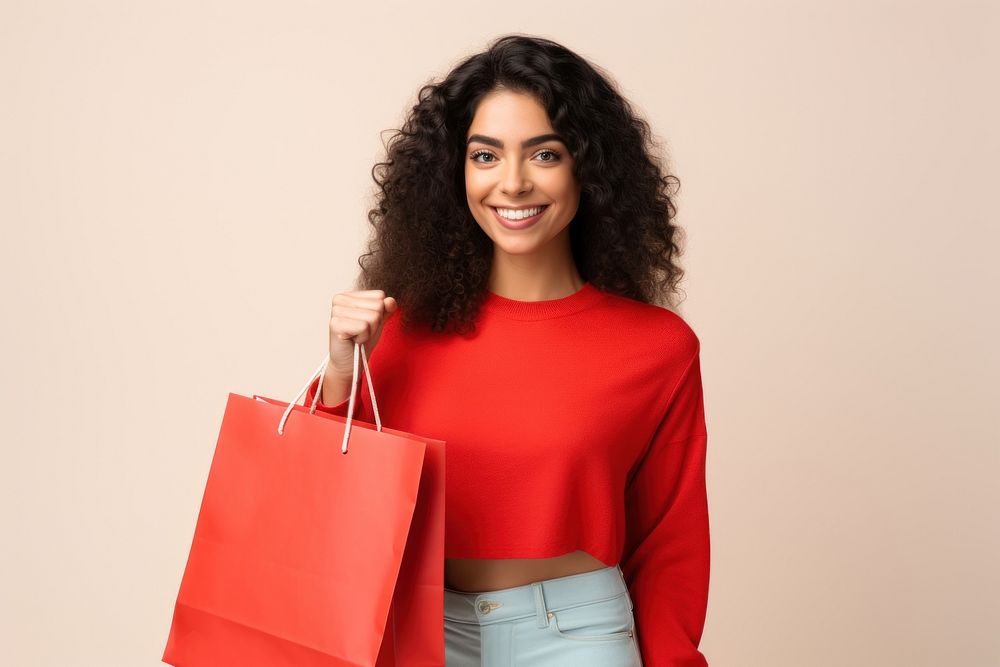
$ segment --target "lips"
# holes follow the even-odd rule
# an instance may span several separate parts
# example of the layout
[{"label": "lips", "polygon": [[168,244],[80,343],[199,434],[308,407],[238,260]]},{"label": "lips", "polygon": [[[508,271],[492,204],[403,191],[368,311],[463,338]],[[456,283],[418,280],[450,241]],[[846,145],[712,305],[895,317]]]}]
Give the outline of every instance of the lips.
[{"label": "lips", "polygon": [[[542,210],[533,216],[519,220],[510,220],[500,215],[495,206],[490,208],[495,217],[502,226],[512,230],[522,229],[530,226],[543,216],[549,205],[541,205]],[[529,207],[522,207],[521,211],[525,208],[536,208],[533,206]]]}]

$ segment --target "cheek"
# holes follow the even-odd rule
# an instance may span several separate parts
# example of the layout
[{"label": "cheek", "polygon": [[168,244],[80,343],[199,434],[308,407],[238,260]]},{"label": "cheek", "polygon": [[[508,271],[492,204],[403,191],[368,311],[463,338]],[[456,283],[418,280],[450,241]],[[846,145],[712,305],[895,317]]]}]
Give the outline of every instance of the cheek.
[{"label": "cheek", "polygon": [[467,175],[465,182],[465,186],[467,198],[470,205],[479,205],[489,195],[489,189],[480,177],[478,178],[474,175]]},{"label": "cheek", "polygon": [[551,170],[535,182],[542,187],[553,197],[561,199],[573,198],[576,189],[575,180],[569,167],[565,168]]}]

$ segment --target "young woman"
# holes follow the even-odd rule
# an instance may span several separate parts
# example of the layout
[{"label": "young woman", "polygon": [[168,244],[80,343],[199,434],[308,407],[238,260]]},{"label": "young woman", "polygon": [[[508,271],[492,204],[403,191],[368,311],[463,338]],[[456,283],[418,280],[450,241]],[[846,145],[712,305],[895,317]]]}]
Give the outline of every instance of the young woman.
[{"label": "young woman", "polygon": [[[446,440],[445,650],[447,665],[706,666],[699,648],[706,613],[709,576],[709,529],[705,479],[706,433],[697,335],[671,307],[681,275],[673,183],[652,150],[651,130],[597,67],[554,41],[512,34],[460,63],[441,82],[424,86],[403,127],[387,145],[387,161],[378,164],[379,200],[368,216],[373,230],[356,289],[334,295],[330,320],[330,364],[309,389],[306,405],[320,392],[319,409],[346,416],[355,341],[364,344],[383,422],[395,428]],[[374,422],[363,385],[355,398],[355,417]]]}]

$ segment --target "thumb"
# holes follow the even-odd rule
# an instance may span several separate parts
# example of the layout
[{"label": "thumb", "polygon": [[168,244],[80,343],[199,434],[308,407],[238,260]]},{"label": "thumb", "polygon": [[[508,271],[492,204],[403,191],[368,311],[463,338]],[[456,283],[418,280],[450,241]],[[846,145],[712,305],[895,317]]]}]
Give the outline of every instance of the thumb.
[{"label": "thumb", "polygon": [[384,304],[386,308],[386,311],[390,314],[394,312],[398,309],[398,303],[394,297],[386,297],[384,300]]}]

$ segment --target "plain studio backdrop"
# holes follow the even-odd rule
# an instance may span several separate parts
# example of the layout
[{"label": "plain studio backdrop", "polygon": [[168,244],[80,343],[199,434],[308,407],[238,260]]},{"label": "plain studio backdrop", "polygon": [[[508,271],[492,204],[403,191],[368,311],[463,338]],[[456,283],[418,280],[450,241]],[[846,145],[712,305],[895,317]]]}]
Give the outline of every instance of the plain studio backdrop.
[{"label": "plain studio backdrop", "polygon": [[368,229],[372,166],[382,155],[381,132],[398,126],[420,87],[502,33],[523,32],[558,40],[607,70],[650,122],[681,182],[678,223],[687,230],[685,300],[678,309],[702,340],[712,544],[711,592],[702,649],[715,667],[999,665],[1000,661],[1000,483],[998,233],[1000,6],[994,2],[673,2],[341,3],[313,1],[5,1],[0,4],[0,256],[3,326],[0,594],[0,663],[19,666],[155,667],[162,653],[228,391],[291,400],[325,354],[330,299],[350,286]]}]

